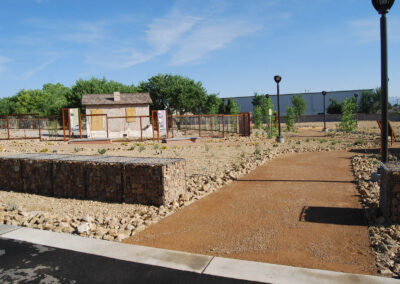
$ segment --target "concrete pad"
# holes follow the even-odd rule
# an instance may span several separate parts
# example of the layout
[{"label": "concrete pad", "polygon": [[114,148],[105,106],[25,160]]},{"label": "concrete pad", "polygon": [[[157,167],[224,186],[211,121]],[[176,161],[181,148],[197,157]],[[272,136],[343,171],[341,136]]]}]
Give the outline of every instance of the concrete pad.
[{"label": "concrete pad", "polygon": [[4,224],[0,224],[0,235],[2,235],[9,232],[20,229],[20,227],[16,226],[8,225]]},{"label": "concrete pad", "polygon": [[209,263],[212,257],[187,253],[147,247],[123,244],[119,243],[75,236],[69,234],[25,228],[18,229],[2,235],[3,238],[18,240],[58,248],[107,257],[122,260],[145,264],[158,266],[186,271],[201,273]]},{"label": "concrete pad", "polygon": [[398,283],[398,280],[394,279],[374,276],[355,274],[336,272],[324,270],[311,269],[273,264],[240,260],[217,257],[214,257],[203,273],[209,275],[232,278],[245,280],[256,281],[278,284],[295,283],[308,283],[306,284],[314,283],[318,284],[325,283],[339,283],[343,284],[352,283],[374,284],[379,283]]}]

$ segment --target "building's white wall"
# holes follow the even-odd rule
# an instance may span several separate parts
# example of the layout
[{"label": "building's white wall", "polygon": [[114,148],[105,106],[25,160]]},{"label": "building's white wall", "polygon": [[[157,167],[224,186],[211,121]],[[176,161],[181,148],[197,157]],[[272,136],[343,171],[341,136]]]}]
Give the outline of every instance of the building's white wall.
[{"label": "building's white wall", "polygon": [[[136,105],[106,105],[90,106],[86,106],[86,114],[88,115],[92,114],[92,109],[101,109],[103,114],[106,114],[108,119],[108,134],[110,138],[121,138],[125,137],[140,138],[141,134],[140,130],[140,118],[136,118],[136,122],[127,122],[126,118],[111,118],[114,117],[126,117],[126,108],[136,108],[136,116],[150,116],[150,110],[148,104],[138,104]],[[104,129],[103,131],[91,131],[91,117],[87,115],[87,129],[88,137],[91,138],[106,137],[107,135],[106,129],[107,123],[104,115],[103,123]],[[153,135],[149,117],[143,117],[142,120],[143,137],[146,138],[152,137]]]}]

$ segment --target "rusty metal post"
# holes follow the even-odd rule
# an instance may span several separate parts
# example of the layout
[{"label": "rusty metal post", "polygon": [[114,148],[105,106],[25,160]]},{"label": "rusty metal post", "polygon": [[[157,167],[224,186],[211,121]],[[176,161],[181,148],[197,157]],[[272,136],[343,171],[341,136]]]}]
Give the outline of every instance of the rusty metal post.
[{"label": "rusty metal post", "polygon": [[223,137],[225,137],[225,115],[222,115],[223,123]]},{"label": "rusty metal post", "polygon": [[10,136],[9,125],[9,117],[10,116],[6,115],[7,122],[7,126],[8,140],[10,140]]},{"label": "rusty metal post", "polygon": [[71,128],[70,113],[70,109],[68,109],[68,122],[69,134],[69,138],[71,141]]},{"label": "rusty metal post", "polygon": [[200,120],[200,116],[198,116],[198,120],[199,132],[199,137],[201,137],[201,127]]},{"label": "rusty metal post", "polygon": [[39,137],[40,142],[42,140],[41,137],[41,130],[40,119],[40,115],[39,113],[38,119],[38,123]]},{"label": "rusty metal post", "polygon": [[143,141],[142,125],[142,116],[140,116],[140,129],[141,137],[141,141]]},{"label": "rusty metal post", "polygon": [[168,124],[168,112],[166,109],[166,136],[168,139],[168,130],[169,132],[168,126],[169,122]]},{"label": "rusty metal post", "polygon": [[66,142],[65,131],[65,126],[64,111],[64,107],[62,110],[62,115],[63,129],[63,134],[64,142]]},{"label": "rusty metal post", "polygon": [[109,133],[108,128],[109,130],[108,125],[108,118],[107,114],[105,114],[106,124],[106,125],[107,138],[109,138]]},{"label": "rusty metal post", "polygon": [[173,116],[171,113],[171,124],[172,134],[172,138],[174,138],[174,134],[173,121]]},{"label": "rusty metal post", "polygon": [[82,139],[82,131],[81,116],[81,112],[79,107],[78,111],[79,117],[79,123],[80,135],[80,139]]}]

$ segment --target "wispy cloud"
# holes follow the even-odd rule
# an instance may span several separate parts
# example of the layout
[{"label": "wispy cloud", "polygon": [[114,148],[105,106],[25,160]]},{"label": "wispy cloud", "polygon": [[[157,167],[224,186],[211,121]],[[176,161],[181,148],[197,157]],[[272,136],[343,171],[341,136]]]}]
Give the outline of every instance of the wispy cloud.
[{"label": "wispy cloud", "polygon": [[[368,18],[364,19],[359,19],[351,21],[348,23],[351,33],[354,37],[359,43],[367,43],[371,42],[378,41],[380,37],[380,30],[379,21],[375,18]],[[395,19],[388,22],[388,27],[389,33],[391,29],[398,30],[400,27],[400,21]],[[400,36],[396,34],[392,34],[391,40],[396,40],[396,41],[400,40]]]},{"label": "wispy cloud", "polygon": [[22,78],[25,80],[30,78],[40,71],[44,69],[48,66],[52,64],[57,61],[57,60],[61,58],[61,56],[57,56],[45,62],[44,62],[38,66],[33,68],[26,71],[22,74]]},{"label": "wispy cloud", "polygon": [[0,56],[0,72],[2,72],[6,70],[5,64],[10,61],[12,61],[8,58],[3,56]]},{"label": "wispy cloud", "polygon": [[71,30],[62,35],[60,38],[65,41],[69,41],[77,43],[83,43],[94,44],[99,42],[105,39],[104,28],[107,24],[106,22],[81,22],[71,26]]},{"label": "wispy cloud", "polygon": [[233,20],[226,20],[224,21],[220,21],[205,23],[195,29],[185,38],[180,42],[178,50],[173,54],[171,63],[175,65],[180,65],[201,59],[208,53],[226,47],[236,39],[243,36],[248,35],[256,31],[258,27],[241,21]]}]

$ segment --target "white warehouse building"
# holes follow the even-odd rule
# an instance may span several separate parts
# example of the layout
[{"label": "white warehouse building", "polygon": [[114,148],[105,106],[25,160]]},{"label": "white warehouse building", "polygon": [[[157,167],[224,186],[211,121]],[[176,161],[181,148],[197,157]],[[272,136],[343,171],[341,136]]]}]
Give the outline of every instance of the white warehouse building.
[{"label": "white warehouse building", "polygon": [[[321,92],[315,92],[311,93],[306,93],[280,94],[280,105],[281,115],[286,115],[286,109],[291,106],[292,106],[291,99],[293,95],[300,95],[305,99],[306,103],[306,110],[305,115],[315,115],[323,112],[323,96]],[[357,100],[360,101],[362,92],[365,91],[374,91],[371,89],[361,89],[359,90],[333,91],[327,92],[326,97],[326,109],[331,104],[330,100],[334,99],[341,103],[347,98],[353,98],[355,93],[358,95]],[[240,108],[240,112],[252,112],[253,114],[254,107],[252,103],[254,96],[245,96],[241,97],[230,97],[235,100]],[[277,95],[270,95],[271,98],[274,105],[274,110],[277,110]],[[230,98],[222,98],[225,102]]]}]

